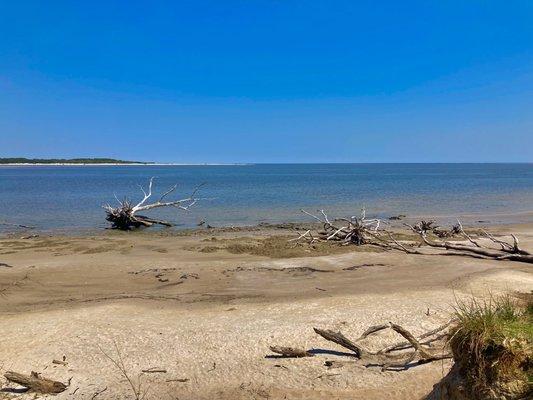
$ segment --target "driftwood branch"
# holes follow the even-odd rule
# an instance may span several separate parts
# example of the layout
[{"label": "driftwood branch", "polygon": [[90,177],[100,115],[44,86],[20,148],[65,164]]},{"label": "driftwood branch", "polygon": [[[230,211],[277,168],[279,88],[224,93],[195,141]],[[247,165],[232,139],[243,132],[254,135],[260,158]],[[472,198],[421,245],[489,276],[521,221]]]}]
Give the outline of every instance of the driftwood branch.
[{"label": "driftwood branch", "polygon": [[[418,339],[420,341],[424,339],[429,338],[429,339],[422,342],[420,344],[426,345],[438,340],[442,339],[448,335],[447,331],[450,327],[453,324],[458,321],[456,319],[452,319],[444,324],[434,329],[424,333],[419,336]],[[384,348],[379,351],[381,353],[386,353],[394,351],[402,350],[412,347],[411,343],[408,341],[402,341],[404,342],[399,342]]]},{"label": "driftwood branch", "polygon": [[291,347],[274,346],[270,346],[270,350],[275,353],[279,354],[284,357],[293,358],[312,357],[315,355],[305,350]]},{"label": "driftwood branch", "polygon": [[353,352],[357,358],[362,358],[368,356],[370,352],[362,346],[351,341],[347,338],[340,332],[336,332],[331,330],[326,330],[315,328],[313,328],[315,332],[322,337],[327,340],[335,343]]},{"label": "driftwood branch", "polygon": [[146,373],[167,373],[167,371],[166,369],[158,368],[152,367],[154,368],[150,368],[141,370],[141,372]]},{"label": "driftwood branch", "polygon": [[141,227],[149,227],[155,224],[167,226],[172,226],[171,222],[152,218],[137,213],[150,210],[157,208],[168,207],[172,207],[187,211],[196,204],[199,199],[195,196],[203,184],[196,187],[188,197],[182,199],[170,201],[163,201],[176,190],[177,184],[173,186],[161,195],[157,201],[152,203],[147,203],[153,194],[153,190],[154,176],[149,180],[148,190],[146,190],[140,184],[139,187],[143,194],[143,199],[138,203],[134,205],[126,198],[120,200],[115,196],[119,206],[115,207],[108,204],[103,206],[106,213],[106,220],[109,221],[114,229],[128,230]]},{"label": "driftwood branch", "polygon": [[27,375],[11,371],[7,371],[4,375],[5,378],[10,381],[25,387],[34,392],[46,394],[55,394],[63,392],[68,386],[60,382],[51,380],[46,378],[42,378],[38,373],[32,371],[31,375]]}]

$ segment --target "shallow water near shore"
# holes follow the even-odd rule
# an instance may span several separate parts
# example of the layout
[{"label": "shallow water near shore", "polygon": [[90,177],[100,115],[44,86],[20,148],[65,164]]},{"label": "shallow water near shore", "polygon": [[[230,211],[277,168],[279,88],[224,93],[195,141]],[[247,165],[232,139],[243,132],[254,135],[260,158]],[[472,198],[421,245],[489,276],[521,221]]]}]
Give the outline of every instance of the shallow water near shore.
[{"label": "shallow water near shore", "polygon": [[142,197],[138,185],[147,184],[150,177],[156,177],[154,198],[169,187],[178,182],[177,197],[187,197],[196,185],[205,182],[200,194],[204,199],[188,213],[175,210],[159,210],[150,214],[176,222],[178,228],[194,227],[201,219],[214,226],[252,225],[263,222],[304,221],[309,219],[300,213],[300,209],[327,209],[332,217],[357,214],[362,206],[366,207],[368,215],[383,217],[400,214],[411,216],[470,216],[473,220],[491,217],[490,224],[510,220],[497,215],[516,215],[512,221],[519,222],[521,213],[533,212],[533,164],[259,164],[253,165],[165,166],[21,166],[0,167],[0,220],[36,226],[40,229],[71,231],[106,227],[102,204],[116,202],[115,195],[119,198],[126,196],[137,202]]}]

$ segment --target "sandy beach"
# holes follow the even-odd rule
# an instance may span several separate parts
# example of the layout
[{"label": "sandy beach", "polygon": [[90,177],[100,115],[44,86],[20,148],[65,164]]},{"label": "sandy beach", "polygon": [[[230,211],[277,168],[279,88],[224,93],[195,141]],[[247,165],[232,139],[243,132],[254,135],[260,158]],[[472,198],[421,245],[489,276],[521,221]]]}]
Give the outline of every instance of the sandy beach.
[{"label": "sandy beach", "polygon": [[[104,353],[116,356],[117,348],[130,374],[148,390],[147,399],[384,399],[422,399],[447,372],[452,362],[443,361],[417,366],[401,372],[381,372],[379,368],[366,368],[338,346],[314,334],[313,327],[341,330],[347,337],[357,337],[369,326],[392,320],[418,335],[447,321],[457,298],[509,291],[533,291],[533,277],[527,263],[480,260],[463,257],[412,255],[363,247],[330,246],[313,249],[303,245],[293,248],[285,245],[292,232],[282,229],[242,229],[179,233],[149,232],[137,233],[108,232],[87,236],[74,236],[10,234],[0,239],[0,338],[0,369],[29,373],[36,370],[44,376],[71,384],[57,399],[133,399],[128,383]],[[314,351],[315,357],[300,359],[274,358],[269,345],[292,346]],[[525,249],[533,249],[533,224],[498,227],[498,232],[517,232]],[[367,339],[369,348],[377,348],[396,339],[393,333],[387,332]],[[329,360],[354,361],[339,368],[328,368],[323,364]],[[1,393],[6,398],[34,399],[33,394]],[[152,368],[161,369],[166,373],[141,373]],[[52,362],[63,359],[65,365]]]},{"label": "sandy beach", "polygon": [[533,2],[510,2],[218,1],[110,1],[80,2],[2,2],[0,39],[0,400],[533,400],[533,115],[530,108],[533,85]]}]

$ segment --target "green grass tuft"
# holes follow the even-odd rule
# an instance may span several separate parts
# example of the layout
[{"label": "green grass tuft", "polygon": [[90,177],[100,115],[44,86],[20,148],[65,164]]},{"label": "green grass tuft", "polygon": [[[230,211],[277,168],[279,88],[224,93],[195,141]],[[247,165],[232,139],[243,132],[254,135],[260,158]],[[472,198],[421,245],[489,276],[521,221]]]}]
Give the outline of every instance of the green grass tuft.
[{"label": "green grass tuft", "polygon": [[512,392],[529,393],[531,389],[531,381],[533,374],[532,346],[533,342],[533,295],[524,296],[521,300],[508,295],[481,300],[473,299],[466,302],[460,302],[456,307],[455,312],[458,323],[451,337],[450,342],[455,362],[459,365],[462,375],[465,376],[473,391],[481,393],[488,391],[498,392],[504,394]]}]

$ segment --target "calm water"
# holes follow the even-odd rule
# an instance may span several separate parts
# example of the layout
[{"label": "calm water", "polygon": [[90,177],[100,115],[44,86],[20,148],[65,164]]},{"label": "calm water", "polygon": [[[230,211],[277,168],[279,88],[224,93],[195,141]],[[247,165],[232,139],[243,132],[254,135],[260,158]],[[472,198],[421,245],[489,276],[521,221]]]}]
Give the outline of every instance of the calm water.
[{"label": "calm water", "polygon": [[186,198],[194,186],[202,182],[207,183],[200,195],[207,198],[188,213],[175,210],[150,213],[174,221],[183,227],[193,226],[202,219],[213,225],[245,225],[267,222],[297,221],[307,219],[298,212],[300,208],[329,210],[332,216],[354,215],[364,205],[370,214],[382,217],[400,213],[411,215],[452,215],[516,213],[533,211],[533,164],[320,164],[264,165],[240,166],[193,166],[35,167],[0,167],[0,220],[35,225],[42,229],[65,229],[70,230],[106,227],[101,204],[115,201],[114,193],[120,198],[126,195],[136,201],[142,197],[137,185],[146,183],[151,176],[156,176],[155,189],[159,191],[179,182],[177,194]]}]

